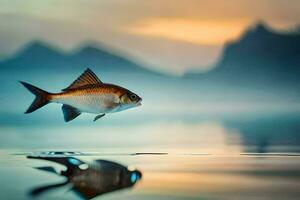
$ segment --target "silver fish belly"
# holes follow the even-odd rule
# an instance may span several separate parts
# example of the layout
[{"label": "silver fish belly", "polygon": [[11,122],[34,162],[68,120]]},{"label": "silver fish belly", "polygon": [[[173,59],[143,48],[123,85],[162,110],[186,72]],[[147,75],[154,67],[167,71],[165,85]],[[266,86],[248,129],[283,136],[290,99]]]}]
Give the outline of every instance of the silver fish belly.
[{"label": "silver fish belly", "polygon": [[118,96],[114,94],[91,94],[89,95],[81,95],[61,97],[56,99],[53,99],[53,102],[64,104],[77,108],[79,111],[84,112],[96,114],[103,113],[109,113],[114,112],[118,110],[119,104],[120,101]]}]

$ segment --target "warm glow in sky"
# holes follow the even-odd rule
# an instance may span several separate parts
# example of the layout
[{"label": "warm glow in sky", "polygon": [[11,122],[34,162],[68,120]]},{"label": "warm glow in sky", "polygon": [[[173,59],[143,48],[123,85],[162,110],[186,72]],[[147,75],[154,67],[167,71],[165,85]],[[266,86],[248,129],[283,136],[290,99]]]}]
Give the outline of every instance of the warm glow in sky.
[{"label": "warm glow in sky", "polygon": [[12,54],[23,45],[33,40],[38,39],[46,41],[65,49],[71,49],[87,41],[96,41],[130,54],[132,59],[142,63],[153,69],[165,71],[169,73],[182,73],[187,70],[192,69],[204,70],[211,66],[218,60],[223,48],[223,44],[230,40],[238,39],[244,30],[258,21],[264,21],[272,27],[284,29],[294,27],[300,24],[300,0],[262,0],[258,1],[248,0],[131,0],[26,0],[0,0],[0,58]]},{"label": "warm glow in sky", "polygon": [[178,19],[153,19],[148,21],[140,23],[133,27],[128,28],[129,33],[137,34],[147,36],[151,36],[162,37],[168,39],[178,40],[180,41],[200,44],[205,45],[221,45],[228,41],[234,40],[241,36],[248,24],[250,24],[248,20],[200,20]]}]

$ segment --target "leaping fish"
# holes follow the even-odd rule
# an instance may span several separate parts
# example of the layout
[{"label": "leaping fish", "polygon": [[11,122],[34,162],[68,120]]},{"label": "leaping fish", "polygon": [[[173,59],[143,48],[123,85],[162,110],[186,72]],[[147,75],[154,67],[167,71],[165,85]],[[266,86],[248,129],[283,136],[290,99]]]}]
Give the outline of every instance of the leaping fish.
[{"label": "leaping fish", "polygon": [[129,90],[119,86],[102,82],[88,67],[73,83],[59,93],[50,93],[43,90],[25,82],[21,81],[19,82],[22,84],[32,93],[36,96],[36,97],[25,113],[31,113],[47,104],[52,102],[57,103],[63,104],[62,109],[65,121],[68,122],[76,118],[82,113],[90,113],[97,114],[93,121],[95,121],[102,117],[107,113],[112,113],[122,111],[131,108],[136,107],[141,105],[142,98],[137,95]]}]

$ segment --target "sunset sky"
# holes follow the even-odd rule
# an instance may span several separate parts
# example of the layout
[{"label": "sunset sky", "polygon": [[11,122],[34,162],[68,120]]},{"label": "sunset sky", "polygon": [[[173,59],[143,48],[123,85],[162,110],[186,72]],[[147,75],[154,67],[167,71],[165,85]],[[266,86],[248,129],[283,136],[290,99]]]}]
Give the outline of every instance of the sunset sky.
[{"label": "sunset sky", "polygon": [[181,73],[189,69],[204,69],[213,64],[218,58],[225,42],[238,38],[247,27],[258,21],[264,21],[276,29],[290,29],[300,24],[300,1],[294,0],[263,0],[259,1],[247,0],[166,0],[152,0],[146,1],[134,0],[32,0],[0,0],[0,54],[2,58],[11,54],[27,42],[37,39],[45,40],[67,50],[77,47],[85,42],[96,41],[123,51],[139,62],[146,63],[148,67],[172,73]]}]

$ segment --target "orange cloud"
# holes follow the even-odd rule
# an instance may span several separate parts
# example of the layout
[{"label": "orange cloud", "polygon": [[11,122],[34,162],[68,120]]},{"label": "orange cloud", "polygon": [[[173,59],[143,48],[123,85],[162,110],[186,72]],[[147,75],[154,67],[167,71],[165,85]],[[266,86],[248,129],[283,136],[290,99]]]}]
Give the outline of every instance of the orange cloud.
[{"label": "orange cloud", "polygon": [[135,24],[127,29],[129,33],[147,36],[152,36],[183,41],[188,42],[200,44],[211,45],[217,45],[224,44],[226,41],[231,40],[238,38],[245,29],[252,22],[248,19],[232,20],[207,20],[185,19],[162,19],[158,18],[156,19],[149,20],[136,24]]}]

